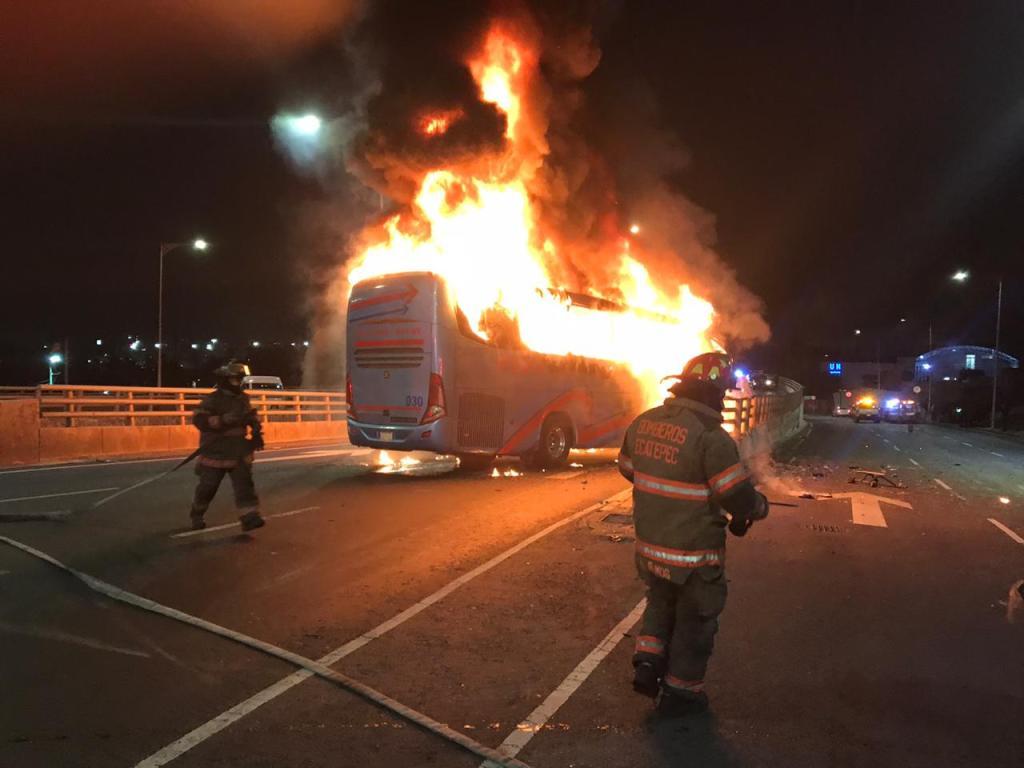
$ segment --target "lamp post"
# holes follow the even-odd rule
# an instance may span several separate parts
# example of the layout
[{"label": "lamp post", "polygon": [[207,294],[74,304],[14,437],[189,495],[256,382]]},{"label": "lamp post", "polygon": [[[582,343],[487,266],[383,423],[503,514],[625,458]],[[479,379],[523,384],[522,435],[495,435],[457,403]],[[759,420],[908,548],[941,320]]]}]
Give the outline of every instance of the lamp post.
[{"label": "lamp post", "polygon": [[201,237],[189,242],[161,243],[159,251],[158,305],[157,363],[157,387],[162,387],[162,355],[163,345],[162,341],[163,323],[163,294],[164,272],[164,256],[180,247],[189,246],[197,251],[206,251],[210,245]]},{"label": "lamp post", "polygon": [[[1003,289],[1003,281],[1001,277],[998,279],[996,316],[995,341],[993,352],[993,379],[990,424],[991,429],[995,430],[998,391],[999,353],[1001,322],[1001,313]],[[951,278],[956,281],[963,283],[969,278],[969,272],[965,270],[958,270]]]}]

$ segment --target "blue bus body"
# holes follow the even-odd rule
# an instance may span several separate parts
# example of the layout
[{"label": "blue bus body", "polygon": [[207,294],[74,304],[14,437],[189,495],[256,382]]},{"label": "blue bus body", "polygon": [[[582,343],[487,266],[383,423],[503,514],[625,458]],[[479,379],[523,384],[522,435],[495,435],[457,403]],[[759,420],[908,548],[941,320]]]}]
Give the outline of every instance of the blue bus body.
[{"label": "blue bus body", "polygon": [[569,356],[545,355],[511,345],[506,348],[481,340],[469,329],[465,317],[455,306],[442,279],[430,273],[403,273],[363,281],[353,286],[348,306],[347,357],[348,434],[353,445],[405,451],[422,450],[488,459],[500,454],[535,458],[548,448],[550,465],[565,462],[559,439],[568,439],[571,448],[593,448],[619,445],[626,427],[642,407],[640,391],[632,376],[621,365]]}]

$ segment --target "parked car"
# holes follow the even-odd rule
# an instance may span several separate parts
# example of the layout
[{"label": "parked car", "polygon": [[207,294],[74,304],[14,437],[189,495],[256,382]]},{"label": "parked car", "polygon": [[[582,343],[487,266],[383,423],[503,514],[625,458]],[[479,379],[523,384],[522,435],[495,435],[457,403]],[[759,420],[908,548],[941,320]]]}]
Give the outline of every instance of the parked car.
[{"label": "parked car", "polygon": [[886,400],[883,410],[883,416],[886,421],[893,422],[909,422],[916,421],[918,416],[919,410],[916,401],[912,399],[905,399],[894,397]]}]

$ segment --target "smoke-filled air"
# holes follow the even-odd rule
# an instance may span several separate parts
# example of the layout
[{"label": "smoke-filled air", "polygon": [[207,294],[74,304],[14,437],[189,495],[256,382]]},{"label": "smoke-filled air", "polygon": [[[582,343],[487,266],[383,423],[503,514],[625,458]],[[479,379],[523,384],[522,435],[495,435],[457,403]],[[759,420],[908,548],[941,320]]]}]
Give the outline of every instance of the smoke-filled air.
[{"label": "smoke-filled air", "polygon": [[[589,19],[574,19],[568,9],[558,19],[533,13],[525,4],[473,3],[455,12],[443,40],[416,41],[412,19],[389,4],[373,6],[353,34],[375,78],[359,130],[350,133],[345,150],[347,171],[380,196],[382,206],[347,242],[321,313],[325,330],[355,281],[405,271],[430,271],[443,277],[473,331],[483,339],[522,346],[546,354],[584,356],[623,363],[634,373],[652,403],[661,397],[661,378],[679,370],[688,357],[714,349],[735,349],[768,338],[758,301],[740,286],[712,249],[714,230],[710,216],[673,190],[655,167],[639,186],[635,177],[643,162],[631,167],[630,198],[620,194],[619,170],[630,163],[629,156],[603,157],[593,136],[609,130],[609,124],[595,126],[587,107],[588,83],[601,64]],[[409,45],[393,47],[402,29],[407,30]],[[649,134],[647,126],[637,126],[638,137]],[[629,149],[628,137],[615,144]]]}]

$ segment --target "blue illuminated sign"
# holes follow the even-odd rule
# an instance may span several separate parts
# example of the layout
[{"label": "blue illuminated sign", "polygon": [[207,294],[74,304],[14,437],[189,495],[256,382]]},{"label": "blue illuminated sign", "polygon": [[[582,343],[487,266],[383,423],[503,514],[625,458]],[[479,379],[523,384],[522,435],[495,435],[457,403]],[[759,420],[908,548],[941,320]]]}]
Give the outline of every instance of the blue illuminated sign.
[{"label": "blue illuminated sign", "polygon": [[828,374],[832,376],[842,376],[843,371],[842,362],[838,361],[829,361],[828,364]]}]

